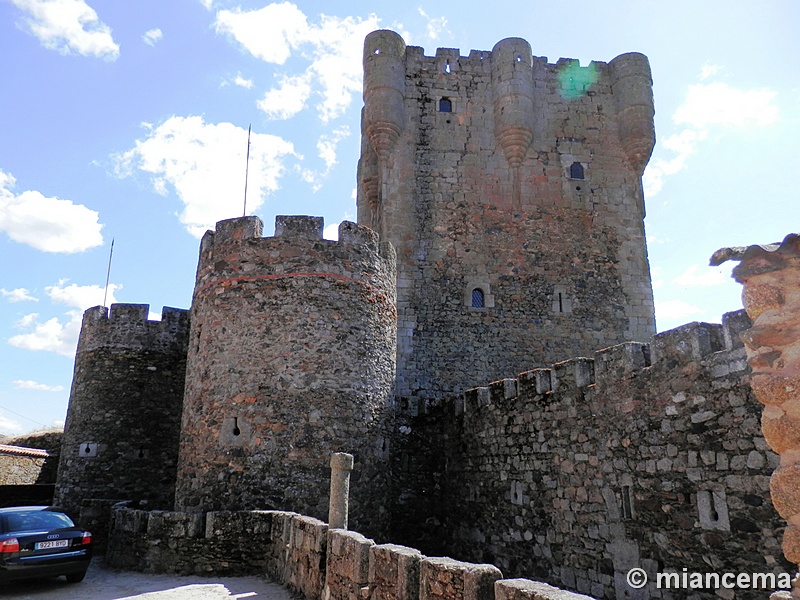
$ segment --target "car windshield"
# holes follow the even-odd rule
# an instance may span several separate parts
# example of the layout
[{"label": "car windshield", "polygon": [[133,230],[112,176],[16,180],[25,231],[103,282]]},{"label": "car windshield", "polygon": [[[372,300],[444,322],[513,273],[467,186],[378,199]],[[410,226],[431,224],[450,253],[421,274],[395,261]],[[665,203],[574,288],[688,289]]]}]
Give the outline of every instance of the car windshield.
[{"label": "car windshield", "polygon": [[3,515],[4,527],[5,532],[43,531],[47,531],[60,528],[73,527],[74,523],[64,514],[55,512],[36,510],[38,511],[25,511],[13,512]]}]

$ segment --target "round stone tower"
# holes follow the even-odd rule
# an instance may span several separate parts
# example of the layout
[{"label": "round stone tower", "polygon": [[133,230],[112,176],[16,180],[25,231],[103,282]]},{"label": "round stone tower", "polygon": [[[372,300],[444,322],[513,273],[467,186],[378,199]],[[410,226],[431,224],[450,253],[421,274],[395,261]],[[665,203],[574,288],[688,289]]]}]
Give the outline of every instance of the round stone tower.
[{"label": "round stone tower", "polygon": [[631,165],[641,177],[652,153],[655,142],[654,117],[654,106],[652,90],[652,78],[648,59],[645,55],[638,53],[627,53],[617,57],[608,63],[611,76],[611,87],[616,102],[619,140]]},{"label": "round stone tower", "polygon": [[365,141],[362,145],[362,155],[359,163],[358,178],[369,209],[367,214],[362,210],[359,216],[360,223],[368,223],[377,230],[380,224],[377,219],[381,213],[378,208],[388,191],[387,186],[390,156],[405,125],[405,79],[406,75],[405,60],[406,45],[402,37],[396,33],[388,30],[378,30],[367,35],[364,46],[363,61],[364,72],[363,87],[364,109],[362,113],[362,134]]},{"label": "round stone tower", "polygon": [[261,238],[262,223],[256,216],[222,221],[202,239],[194,297],[175,509],[193,511],[280,508],[327,519],[330,453],[343,450],[356,456],[351,489],[351,522],[357,530],[374,534],[385,530],[388,523],[388,422],[394,377],[396,340],[395,255],[389,243],[380,244],[374,231],[345,221],[339,227],[339,241],[322,240],[322,218],[277,217],[275,237]]},{"label": "round stone tower", "polygon": [[492,50],[492,81],[494,97],[495,135],[511,168],[518,168],[525,158],[533,137],[533,96],[532,53],[530,44],[522,38],[507,38],[497,43]]},{"label": "round stone tower", "polygon": [[164,307],[161,321],[149,321],[147,304],[113,304],[110,310],[100,306],[88,309],[84,314],[76,355],[74,373],[59,466],[54,502],[77,516],[83,499],[122,499],[145,500],[154,508],[167,508],[172,505],[175,480],[189,328],[188,311]]}]

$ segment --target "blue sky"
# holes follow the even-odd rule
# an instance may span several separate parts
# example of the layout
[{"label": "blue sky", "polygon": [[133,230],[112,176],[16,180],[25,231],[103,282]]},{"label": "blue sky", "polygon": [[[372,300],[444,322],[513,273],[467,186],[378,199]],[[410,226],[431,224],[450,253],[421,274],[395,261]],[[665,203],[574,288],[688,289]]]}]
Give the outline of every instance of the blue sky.
[{"label": "blue sky", "polygon": [[607,61],[629,50],[648,54],[654,78],[657,144],[645,177],[647,232],[659,331],[697,320],[719,323],[722,313],[740,308],[740,287],[729,279],[730,266],[707,268],[707,259],[718,247],[772,242],[800,229],[797,183],[793,176],[800,163],[800,43],[800,3],[793,1],[679,1],[622,0],[512,3],[463,0],[457,3],[286,2],[209,0],[0,0],[0,423],[0,434],[16,434],[64,422],[81,311],[102,303],[110,243],[115,240],[109,301],[148,303],[156,315],[164,305],[189,308],[200,234],[217,220],[242,215],[247,128],[253,127],[247,213],[260,215],[270,235],[275,214],[322,215],[329,226],[356,216],[354,194],[361,101],[361,48],[364,35],[377,28],[392,28],[430,55],[439,47],[489,50],[504,37],[525,37],[538,57]]}]

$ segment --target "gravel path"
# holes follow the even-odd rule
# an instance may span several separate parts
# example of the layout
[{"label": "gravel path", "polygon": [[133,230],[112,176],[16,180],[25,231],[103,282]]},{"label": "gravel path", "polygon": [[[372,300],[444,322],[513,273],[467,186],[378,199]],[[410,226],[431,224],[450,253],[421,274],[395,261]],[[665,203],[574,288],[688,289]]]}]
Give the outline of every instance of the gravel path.
[{"label": "gravel path", "polygon": [[10,583],[0,588],[0,600],[12,599],[19,600],[209,600],[237,599],[268,600],[292,600],[293,596],[283,587],[258,577],[208,577],[141,574],[127,571],[113,571],[105,568],[101,559],[95,557],[83,582],[76,584],[68,584],[63,577]]}]

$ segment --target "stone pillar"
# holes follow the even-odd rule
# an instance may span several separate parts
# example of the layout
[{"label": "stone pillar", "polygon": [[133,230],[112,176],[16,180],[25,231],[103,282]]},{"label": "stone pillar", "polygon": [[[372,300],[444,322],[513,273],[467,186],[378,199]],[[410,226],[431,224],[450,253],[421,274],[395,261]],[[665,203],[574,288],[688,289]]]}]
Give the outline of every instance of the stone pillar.
[{"label": "stone pillar", "polygon": [[349,488],[350,476],[354,463],[353,455],[339,452],[332,454],[330,463],[331,469],[331,480],[328,524],[330,529],[347,529],[348,523]]},{"label": "stone pillar", "polygon": [[[770,483],[772,501],[777,511],[788,523],[783,540],[783,551],[787,559],[794,564],[800,563],[800,235],[789,234],[782,243],[768,246],[752,246],[741,249],[722,249],[729,251],[726,257],[741,261],[733,271],[733,277],[744,285],[743,296],[744,306],[754,325],[741,334],[752,370],[751,386],[757,398],[765,407],[762,416],[762,431],[767,442],[774,451],[780,455],[780,464],[773,474]],[[792,598],[800,599],[800,582],[796,576],[793,583]]]}]

